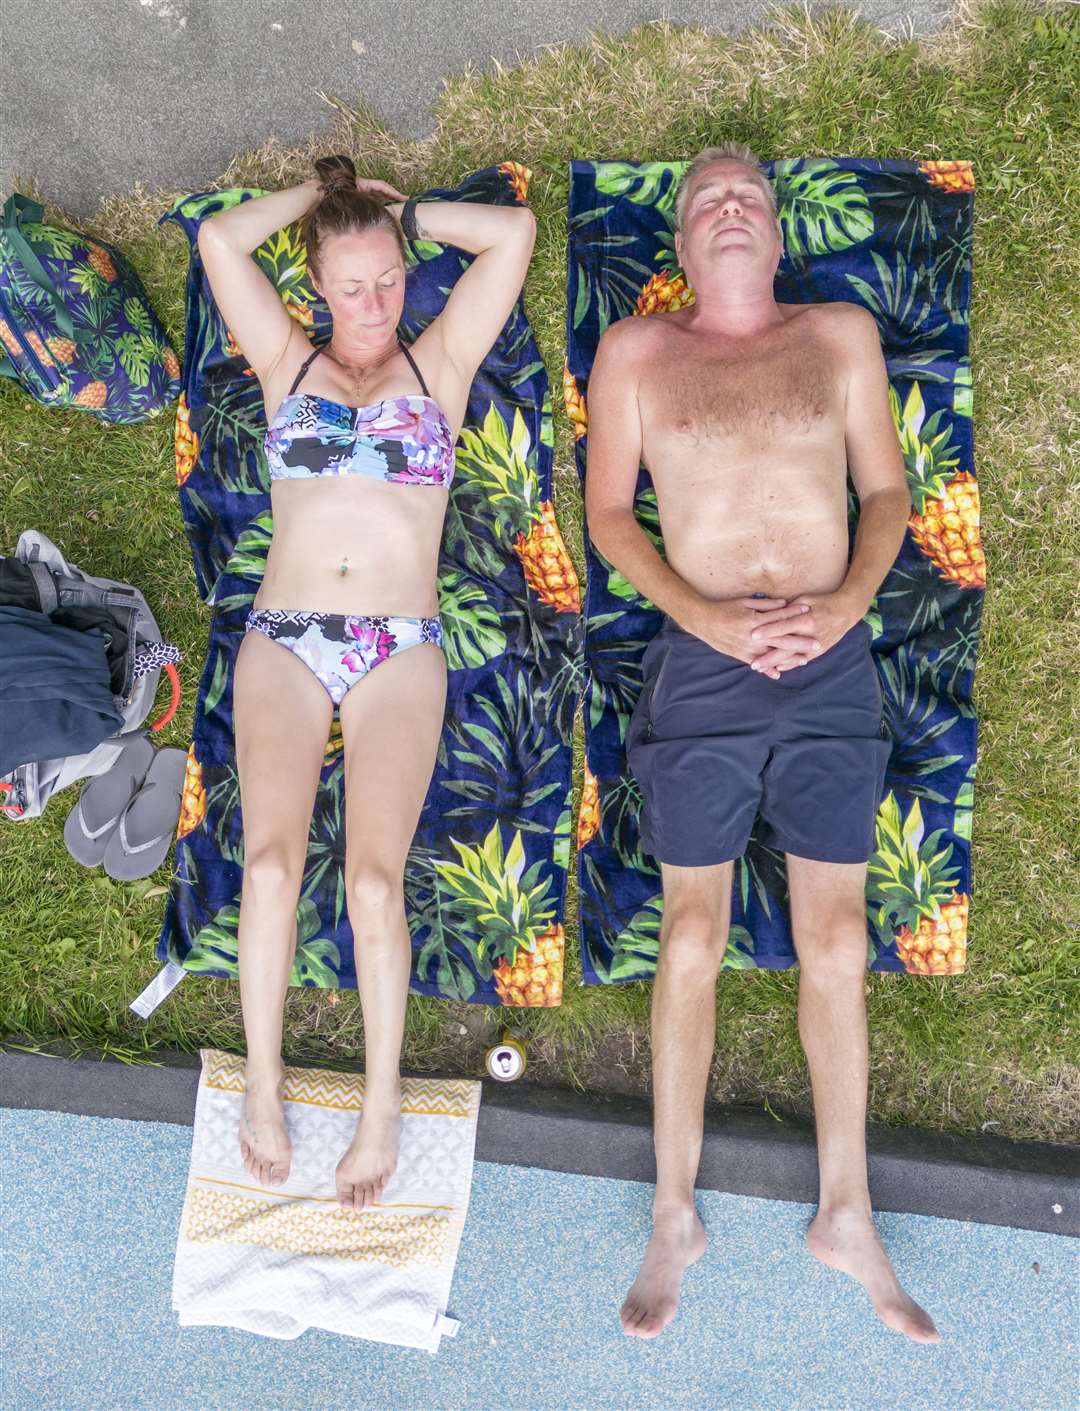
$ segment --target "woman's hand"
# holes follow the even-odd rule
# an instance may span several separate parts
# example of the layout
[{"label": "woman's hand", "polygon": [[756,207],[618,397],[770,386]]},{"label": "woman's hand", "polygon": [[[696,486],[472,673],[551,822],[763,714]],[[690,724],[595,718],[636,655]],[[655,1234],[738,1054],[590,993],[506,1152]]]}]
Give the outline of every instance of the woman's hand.
[{"label": "woman's hand", "polygon": [[375,197],[385,197],[388,202],[405,202],[409,197],[388,183],[377,179],[367,179],[358,177],[356,181],[356,189],[365,194]]}]

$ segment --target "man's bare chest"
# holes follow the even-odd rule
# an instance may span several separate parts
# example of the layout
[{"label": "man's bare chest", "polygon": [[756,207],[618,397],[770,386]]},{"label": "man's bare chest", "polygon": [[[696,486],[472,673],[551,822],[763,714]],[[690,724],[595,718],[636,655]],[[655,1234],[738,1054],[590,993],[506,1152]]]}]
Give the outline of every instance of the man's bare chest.
[{"label": "man's bare chest", "polygon": [[655,452],[661,439],[665,445],[715,443],[718,450],[725,444],[763,446],[790,438],[829,434],[841,423],[842,395],[839,373],[827,349],[814,339],[800,337],[746,351],[735,357],[702,355],[690,344],[677,340],[653,363],[639,387],[645,447]]}]

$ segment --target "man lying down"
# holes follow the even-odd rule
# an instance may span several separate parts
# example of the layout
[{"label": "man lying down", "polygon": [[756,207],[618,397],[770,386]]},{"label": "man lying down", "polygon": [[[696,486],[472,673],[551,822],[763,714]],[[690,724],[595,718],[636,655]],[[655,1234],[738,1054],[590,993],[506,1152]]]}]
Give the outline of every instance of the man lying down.
[{"label": "man lying down", "polygon": [[[707,1247],[692,1197],[702,1142],[703,1107],[715,1033],[715,984],[727,942],[733,869],[760,811],[768,843],[786,854],[795,945],[800,964],[799,1028],[810,1069],[817,1123],[821,1199],[806,1239],[811,1254],[861,1281],[882,1321],[921,1343],[939,1340],[933,1320],[902,1290],[875,1230],[868,1191],[865,1140],[868,1052],[864,989],[867,954],[865,884],[889,748],[864,614],[899,552],[911,503],[888,400],[886,372],[875,321],[866,309],[843,302],[785,306],[774,299],[774,278],[783,249],[774,191],[749,148],[733,145],[704,150],[687,169],[676,199],[676,253],[697,301],[662,318],[623,318],[602,335],[589,383],[587,518],[593,544],[665,617],[644,658],[644,684],[627,731],[627,755],[643,797],[642,844],[660,863],[664,906],[652,1015],[657,1177],[652,1238],[621,1313],[626,1333],[653,1337],[674,1318],[683,1274]],[[639,463],[646,465],[656,489],[666,563],[639,526],[632,511]],[[861,516],[850,564],[846,489],[849,469]]]}]

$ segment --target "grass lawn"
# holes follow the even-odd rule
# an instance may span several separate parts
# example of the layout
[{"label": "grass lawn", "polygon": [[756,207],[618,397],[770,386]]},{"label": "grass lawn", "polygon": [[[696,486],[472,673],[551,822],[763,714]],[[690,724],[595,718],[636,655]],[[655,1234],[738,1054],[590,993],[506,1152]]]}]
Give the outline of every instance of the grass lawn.
[{"label": "grass lawn", "polygon": [[[470,169],[510,158],[529,165],[539,236],[525,295],[559,408],[564,351],[567,164],[573,157],[686,158],[708,143],[742,138],[764,157],[824,154],[974,159],[977,184],[972,322],[976,446],[989,577],[977,687],[981,732],[973,839],[975,880],[969,971],[953,979],[869,975],[870,1116],[881,1121],[1059,1140],[1077,1139],[1080,1090],[1077,1035],[1078,808],[1077,437],[1079,423],[1080,139],[1072,80],[1080,64],[1080,10],[996,2],[959,11],[952,28],[917,43],[888,40],[847,11],[786,12],[736,40],[657,24],[579,47],[552,49],[514,69],[458,79],[442,94],[436,131],[424,142],[404,142],[342,101],[339,131],[318,150],[352,150],[362,171],[411,190],[455,182]],[[145,1025],[125,1007],[151,975],[169,871],[127,887],[74,863],[61,840],[74,789],[27,826],[0,824],[0,1033],[25,1046],[69,1043],[149,1062],[158,1046],[242,1046],[238,990],[232,983],[190,978]],[[186,652],[182,711],[157,743],[186,747],[210,616],[197,595],[176,497],[171,414],[139,427],[109,427],[77,412],[45,411],[9,383],[0,384],[0,552],[11,552],[22,528],[40,527],[83,567],[140,585],[166,636]],[[517,1013],[531,1034],[530,1077],[600,1089],[647,1091],[649,985],[581,988],[571,875],[567,986],[561,1010]],[[718,989],[714,1098],[763,1105],[777,1115],[809,1109],[808,1080],[796,1030],[797,973],[724,973]],[[178,231],[154,226],[175,193],[135,193],[105,202],[94,221],[72,222],[128,251],[176,345],[182,344],[186,247]],[[404,1060],[409,1068],[472,1073],[504,1017],[494,1010],[410,997]],[[291,993],[285,1015],[288,1056],[358,1062],[363,1049],[356,995],[304,990]],[[568,422],[556,411],[556,510],[580,570],[582,513]],[[309,175],[311,154],[272,147],[238,158],[219,183],[282,184]]]}]

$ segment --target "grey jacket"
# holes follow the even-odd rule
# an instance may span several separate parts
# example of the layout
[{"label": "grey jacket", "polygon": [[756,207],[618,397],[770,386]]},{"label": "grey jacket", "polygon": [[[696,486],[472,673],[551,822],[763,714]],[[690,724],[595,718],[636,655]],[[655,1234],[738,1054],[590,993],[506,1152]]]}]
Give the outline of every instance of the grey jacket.
[{"label": "grey jacket", "polygon": [[36,530],[26,530],[19,539],[14,556],[31,567],[43,611],[48,612],[59,606],[102,606],[131,619],[124,687],[127,694],[113,697],[124,722],[123,730],[103,741],[89,753],[22,765],[0,780],[8,786],[0,800],[0,814],[13,821],[25,821],[41,815],[52,793],[74,782],[106,772],[115,761],[126,740],[137,733],[153,706],[161,670],[154,670],[133,680],[134,660],[140,646],[161,641],[161,633],[143,595],[132,586],[93,576],[68,563],[51,540]]}]

